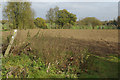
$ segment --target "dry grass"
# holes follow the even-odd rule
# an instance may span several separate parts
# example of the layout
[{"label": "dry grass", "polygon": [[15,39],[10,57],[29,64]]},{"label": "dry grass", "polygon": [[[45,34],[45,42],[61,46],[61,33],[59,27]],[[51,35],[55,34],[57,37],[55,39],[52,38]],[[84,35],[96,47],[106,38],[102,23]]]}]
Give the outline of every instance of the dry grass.
[{"label": "dry grass", "polygon": [[[23,38],[23,40],[26,39],[28,31],[30,32],[31,37],[33,36],[40,30],[40,33],[44,33],[42,34],[47,35],[53,37],[60,36],[66,38],[72,38],[76,39],[89,40],[87,41],[91,40],[100,41],[104,40],[102,41],[114,42],[118,42],[118,30],[78,30],[64,29],[32,29],[30,30],[20,30],[18,31],[18,35],[17,37],[22,40]],[[4,31],[6,32],[2,32],[2,34],[3,38],[10,34],[10,31]]]},{"label": "dry grass", "polygon": [[[51,62],[51,64],[55,64],[57,68],[55,69],[60,69],[60,71],[64,71],[68,70],[69,65],[79,68],[81,65],[80,64],[81,57],[83,53],[89,54],[93,54],[101,56],[107,56],[111,54],[119,54],[117,43],[118,33],[117,35],[117,30],[53,30],[55,29],[49,30],[44,29],[46,30],[32,29],[34,30],[19,30],[16,38],[12,49],[11,52],[15,55],[21,53],[23,53],[33,57],[32,58],[36,59],[40,57],[44,62],[47,67]],[[10,35],[9,32],[3,32],[4,36],[3,34],[4,39],[8,36]],[[93,63],[94,57],[95,56],[91,56],[89,62]],[[31,44],[24,48],[23,47],[24,43],[26,46],[27,42]],[[74,70],[80,70],[78,69],[72,68],[73,73],[78,72]],[[82,69],[86,68],[87,64],[87,63],[84,65],[82,65],[83,68],[80,69]],[[93,67],[93,71],[95,68],[95,71],[98,69]],[[91,68],[90,66],[89,68]],[[21,49],[23,50],[20,50]]]},{"label": "dry grass", "polygon": [[[38,50],[39,51],[43,51],[40,49],[44,49],[44,47],[47,51],[47,52],[51,53],[52,49],[57,52],[62,51],[71,51],[75,53],[79,53],[82,49],[86,48],[90,50],[90,52],[100,55],[105,54],[103,55],[109,54],[118,53],[118,44],[117,46],[118,38],[118,30],[71,30],[63,29],[65,30],[55,29],[50,29],[52,30],[44,29],[34,29],[30,30],[19,30],[16,38],[15,43],[16,46],[21,46],[26,40],[29,33],[30,36],[28,37],[32,38],[30,41],[33,48]],[[11,31],[7,31],[2,33],[3,39],[4,39],[9,35],[13,33]],[[38,38],[33,38],[38,32],[40,34],[36,37]]]}]

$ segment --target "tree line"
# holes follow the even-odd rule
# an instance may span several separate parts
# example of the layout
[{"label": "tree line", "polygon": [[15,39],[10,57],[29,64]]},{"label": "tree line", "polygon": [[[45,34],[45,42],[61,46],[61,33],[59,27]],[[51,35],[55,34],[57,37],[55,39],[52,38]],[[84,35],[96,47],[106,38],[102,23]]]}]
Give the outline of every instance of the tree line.
[{"label": "tree line", "polygon": [[37,28],[35,27],[40,28],[47,29],[49,25],[50,28],[59,29],[69,29],[73,26],[77,26],[75,25],[82,26],[89,26],[87,27],[91,26],[94,30],[95,26],[107,25],[105,26],[107,26],[111,25],[117,27],[119,30],[120,26],[120,16],[118,16],[117,20],[105,21],[101,21],[94,17],[87,17],[81,20],[77,21],[77,19],[76,15],[72,13],[67,11],[66,9],[60,10],[59,7],[56,6],[55,8],[50,8],[46,15],[46,20],[42,18],[37,17],[39,18],[34,19],[35,14],[33,10],[32,8],[31,10],[31,3],[29,2],[8,2],[3,11],[4,20],[0,21],[2,24],[3,26],[6,23],[8,23],[10,28],[13,29],[26,29]]}]

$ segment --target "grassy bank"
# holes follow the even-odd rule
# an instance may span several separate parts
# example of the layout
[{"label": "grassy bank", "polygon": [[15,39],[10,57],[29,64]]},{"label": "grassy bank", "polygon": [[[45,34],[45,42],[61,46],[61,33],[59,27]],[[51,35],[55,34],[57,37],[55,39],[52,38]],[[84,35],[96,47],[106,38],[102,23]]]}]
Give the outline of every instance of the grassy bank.
[{"label": "grassy bank", "polygon": [[[75,58],[73,61],[69,61],[68,58],[64,58],[64,61],[67,61],[65,62],[60,61],[56,62],[51,62],[51,64],[46,65],[44,61],[44,60],[41,59],[40,56],[32,55],[27,55],[23,53],[21,55],[17,55],[17,56],[12,55],[8,57],[2,59],[2,77],[5,78],[38,78],[118,78],[118,58],[113,56],[104,57],[98,57],[94,55],[89,55],[88,60],[86,55],[86,57],[84,57],[83,62],[81,60],[83,59],[79,59],[76,63]],[[65,67],[61,65],[66,64],[66,67]],[[78,62],[78,66],[77,64]],[[49,69],[48,67],[49,65]]]}]

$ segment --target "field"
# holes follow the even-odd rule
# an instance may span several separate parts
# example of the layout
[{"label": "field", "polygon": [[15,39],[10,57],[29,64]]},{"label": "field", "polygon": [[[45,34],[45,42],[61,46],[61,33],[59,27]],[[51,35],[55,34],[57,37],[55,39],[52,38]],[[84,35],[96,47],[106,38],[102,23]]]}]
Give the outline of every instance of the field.
[{"label": "field", "polygon": [[[21,76],[23,77],[34,78],[32,77],[43,78],[51,78],[49,77],[56,78],[84,78],[118,78],[118,59],[119,61],[118,55],[120,55],[119,51],[118,50],[118,30],[110,30],[112,29],[106,30],[81,30],[61,29],[30,29],[28,30],[19,30],[17,34],[17,36],[12,47],[10,51],[10,57],[4,58],[3,59],[3,77],[17,77],[23,75],[22,73],[26,71],[25,76]],[[3,51],[2,49],[3,55],[9,42],[12,34],[13,34],[13,31],[4,31],[2,32],[3,44]],[[38,72],[33,75],[32,74],[37,71]],[[16,68],[12,71],[11,68]],[[41,69],[40,69],[40,65],[43,65],[42,66]],[[20,70],[19,71],[15,73],[16,70]],[[41,75],[43,71],[44,76]],[[43,62],[42,64],[38,63]],[[11,73],[11,75],[7,75]],[[23,65],[21,64],[24,63]]]}]

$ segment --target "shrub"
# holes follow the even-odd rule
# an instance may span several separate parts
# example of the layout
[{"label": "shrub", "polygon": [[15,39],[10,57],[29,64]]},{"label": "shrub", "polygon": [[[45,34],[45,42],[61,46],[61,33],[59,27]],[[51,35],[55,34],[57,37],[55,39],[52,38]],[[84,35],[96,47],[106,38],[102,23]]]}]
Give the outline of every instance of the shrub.
[{"label": "shrub", "polygon": [[63,29],[70,29],[72,26],[72,24],[66,23],[63,27]]},{"label": "shrub", "polygon": [[42,18],[36,18],[34,21],[35,25],[39,28],[41,28],[46,29],[47,27],[46,22],[45,24],[46,21]]},{"label": "shrub", "polygon": [[78,25],[79,23],[79,25],[92,26],[94,30],[94,28],[95,26],[102,25],[102,22],[94,17],[87,17],[79,21]]}]

